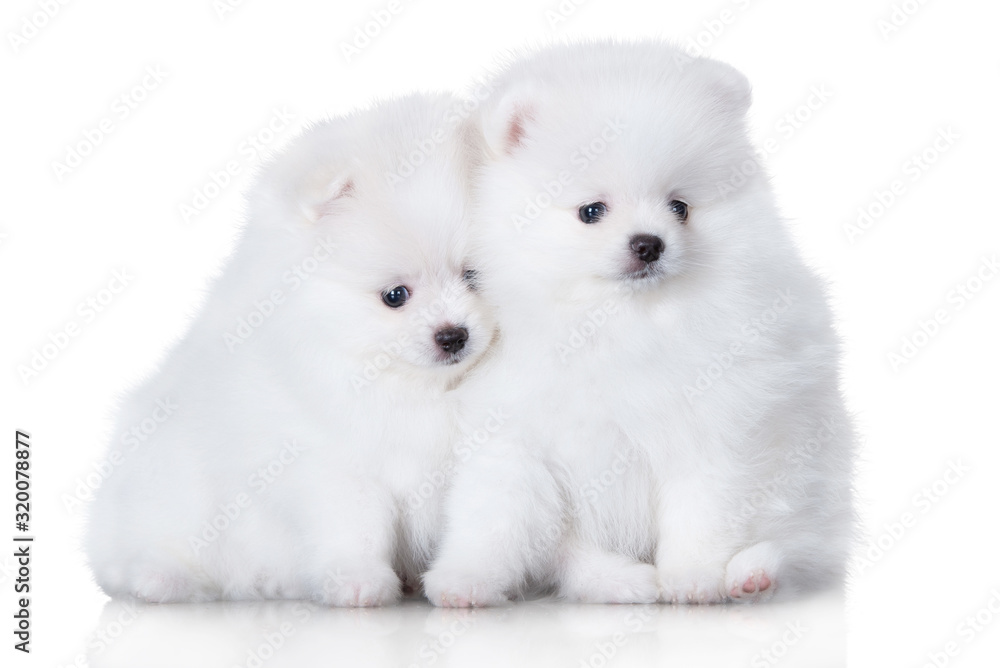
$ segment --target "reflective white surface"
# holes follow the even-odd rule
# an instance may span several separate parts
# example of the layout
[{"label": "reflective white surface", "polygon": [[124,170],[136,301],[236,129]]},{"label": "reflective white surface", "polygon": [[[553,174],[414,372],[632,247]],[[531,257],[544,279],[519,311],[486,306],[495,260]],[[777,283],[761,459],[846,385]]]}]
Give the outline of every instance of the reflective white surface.
[{"label": "reflective white surface", "polygon": [[621,667],[638,666],[805,666],[820,668],[846,665],[844,598],[836,592],[793,603],[754,605],[686,606],[643,605],[633,606],[559,604],[549,600],[519,602],[503,608],[462,610],[439,609],[417,599],[381,609],[332,609],[294,601],[181,605],[144,605],[120,601],[108,601],[87,646],[90,667],[179,666],[353,666],[407,668],[431,666]]}]

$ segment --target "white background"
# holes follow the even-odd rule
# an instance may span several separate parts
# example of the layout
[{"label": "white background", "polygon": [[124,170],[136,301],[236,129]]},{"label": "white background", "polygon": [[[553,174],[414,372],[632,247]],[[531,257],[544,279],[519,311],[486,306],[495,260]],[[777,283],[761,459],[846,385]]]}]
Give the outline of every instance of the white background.
[{"label": "white background", "polygon": [[[387,1],[335,3],[246,0],[233,8],[211,0],[153,3],[100,0],[65,4],[15,0],[2,8],[0,212],[0,383],[5,470],[11,470],[15,428],[31,433],[33,460],[32,654],[13,651],[13,548],[0,550],[2,665],[254,665],[251,653],[268,656],[260,665],[722,665],[857,666],[994,665],[1000,649],[1000,590],[997,350],[1000,283],[983,268],[1000,250],[997,208],[999,4],[985,0],[847,0],[835,3],[769,0],[668,3],[615,0],[474,3],[454,0],[402,0],[386,26],[350,59],[342,49]],[[256,156],[246,148],[249,136],[273,150],[305,122],[412,89],[462,89],[514,46],[587,36],[665,37],[738,66],[754,83],[753,127],[759,141],[775,140],[766,162],[785,213],[807,259],[828,279],[846,347],[843,385],[864,437],[858,480],[864,539],[845,600],[835,596],[785,607],[684,609],[519,605],[507,610],[451,614],[417,604],[377,611],[327,611],[278,605],[149,608],[135,612],[108,601],[93,585],[77,548],[83,514],[69,499],[83,496],[109,440],[115,397],[153,369],[166,347],[180,335],[230,248]],[[110,129],[69,174],[54,168],[105,120]],[[68,326],[77,333],[34,376],[21,371]],[[3,473],[0,536],[13,534],[13,474]],[[215,196],[200,214],[185,220],[179,209],[207,189]],[[236,160],[240,171],[225,188],[212,189],[211,173]],[[295,115],[290,126],[271,137],[265,130],[278,110]],[[862,207],[878,214],[861,234],[847,234]],[[916,333],[919,346],[902,365],[890,361]],[[130,278],[119,294],[101,293],[122,269]],[[958,286],[979,290],[970,301],[955,297]],[[286,640],[272,634],[285,622],[296,624]],[[82,302],[111,297],[94,315]],[[135,106],[123,118],[123,93]],[[926,170],[911,161],[926,152]],[[978,613],[978,632],[965,619]],[[944,324],[925,325],[937,312]]]}]

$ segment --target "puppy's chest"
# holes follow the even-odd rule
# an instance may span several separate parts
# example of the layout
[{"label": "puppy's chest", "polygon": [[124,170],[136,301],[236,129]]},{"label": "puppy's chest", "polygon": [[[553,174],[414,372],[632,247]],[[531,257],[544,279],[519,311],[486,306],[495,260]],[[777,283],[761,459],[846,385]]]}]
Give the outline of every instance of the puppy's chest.
[{"label": "puppy's chest", "polygon": [[548,442],[554,443],[556,456],[565,461],[595,461],[599,467],[611,466],[608,458],[626,454],[634,460],[634,452],[646,456],[650,441],[662,442],[672,421],[669,417],[684,409],[678,402],[681,395],[674,369],[681,364],[680,355],[669,334],[663,332],[663,324],[651,313],[618,313],[609,315],[602,327],[596,329],[576,328],[580,336],[571,343],[567,338],[560,354],[551,357],[548,369],[548,386],[536,408],[549,426]]},{"label": "puppy's chest", "polygon": [[671,355],[673,337],[669,324],[670,314],[657,309],[626,308],[622,306],[616,309],[604,308],[587,309],[569,314],[559,314],[550,324],[548,332],[548,357],[555,365],[579,376],[581,380],[596,380],[604,382],[649,371],[652,366]]},{"label": "puppy's chest", "polygon": [[395,494],[405,495],[417,488],[436,473],[446,467],[452,444],[455,420],[450,414],[439,406],[418,402],[381,413],[374,411],[367,416],[358,416],[364,424],[365,433],[361,440],[369,444],[356,453],[357,459],[369,475],[379,478]]}]

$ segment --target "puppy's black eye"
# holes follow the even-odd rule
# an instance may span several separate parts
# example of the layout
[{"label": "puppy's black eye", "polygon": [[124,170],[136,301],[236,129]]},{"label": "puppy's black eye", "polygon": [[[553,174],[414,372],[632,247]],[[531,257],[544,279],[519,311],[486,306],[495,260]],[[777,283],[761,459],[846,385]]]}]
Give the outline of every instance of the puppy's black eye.
[{"label": "puppy's black eye", "polygon": [[688,206],[685,202],[678,200],[672,200],[668,204],[671,212],[677,217],[680,222],[685,223],[688,218]]},{"label": "puppy's black eye", "polygon": [[597,223],[607,212],[607,208],[605,204],[601,202],[593,202],[580,207],[579,212],[579,216],[582,222],[589,224]]},{"label": "puppy's black eye", "polygon": [[389,307],[394,309],[403,306],[410,297],[408,290],[405,286],[397,286],[382,292],[382,301]]},{"label": "puppy's black eye", "polygon": [[470,289],[474,290],[478,287],[477,280],[477,274],[476,270],[472,269],[466,269],[463,273],[463,280],[466,282]]}]

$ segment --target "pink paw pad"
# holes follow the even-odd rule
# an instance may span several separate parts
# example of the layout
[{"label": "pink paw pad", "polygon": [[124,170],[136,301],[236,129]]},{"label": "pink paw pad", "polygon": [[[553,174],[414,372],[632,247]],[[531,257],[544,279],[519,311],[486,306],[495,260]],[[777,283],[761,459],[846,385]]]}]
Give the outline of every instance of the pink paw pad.
[{"label": "pink paw pad", "polygon": [[475,604],[469,599],[465,597],[454,595],[443,595],[441,598],[441,607],[452,608],[467,608],[474,607]]},{"label": "pink paw pad", "polygon": [[772,583],[768,575],[762,570],[755,571],[743,582],[741,587],[737,582],[731,589],[729,593],[732,598],[750,597],[766,591],[771,587]]}]

